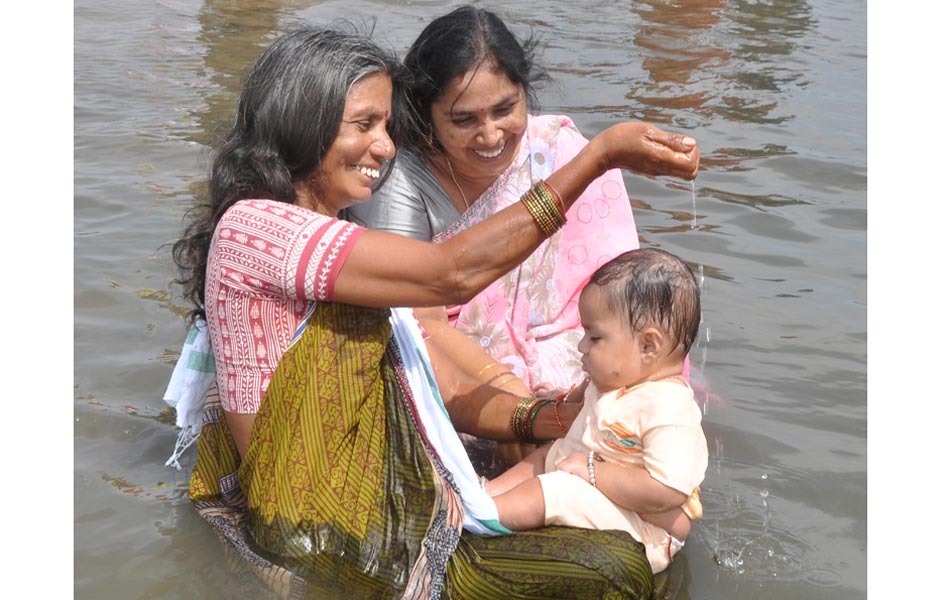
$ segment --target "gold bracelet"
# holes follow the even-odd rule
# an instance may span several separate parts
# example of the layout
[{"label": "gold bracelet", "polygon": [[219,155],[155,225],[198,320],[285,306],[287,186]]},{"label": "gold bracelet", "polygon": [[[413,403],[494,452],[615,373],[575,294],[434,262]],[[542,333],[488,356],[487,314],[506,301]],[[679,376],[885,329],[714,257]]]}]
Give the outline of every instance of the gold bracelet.
[{"label": "gold bracelet", "polygon": [[556,206],[552,196],[547,193],[547,188],[542,180],[522,195],[521,200],[544,234],[549,237],[555,233],[566,221]]},{"label": "gold bracelet", "polygon": [[510,371],[499,374],[497,377],[508,375],[508,378],[501,381],[495,383],[491,383],[494,379],[494,378],[484,383],[488,385],[490,382],[493,387],[499,388],[503,386],[509,382],[518,378]]},{"label": "gold bracelet", "polygon": [[496,366],[502,366],[502,363],[498,362],[492,362],[494,363],[490,363],[484,367],[477,373],[476,378],[481,378],[482,375],[487,371],[492,368]]},{"label": "gold bracelet", "polygon": [[520,441],[526,441],[525,430],[526,419],[532,406],[536,400],[532,395],[521,399],[512,413],[510,421],[510,426],[516,439]]},{"label": "gold bracelet", "polygon": [[549,181],[543,180],[545,186],[551,195],[555,197],[561,209],[561,214],[566,216],[567,209],[562,196],[557,190]]}]

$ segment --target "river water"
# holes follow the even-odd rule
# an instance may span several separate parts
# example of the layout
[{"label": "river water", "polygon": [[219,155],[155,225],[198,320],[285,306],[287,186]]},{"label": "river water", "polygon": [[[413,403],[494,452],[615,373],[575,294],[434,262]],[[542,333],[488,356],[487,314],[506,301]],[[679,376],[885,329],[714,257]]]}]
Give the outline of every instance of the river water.
[{"label": "river water", "polygon": [[[866,4],[857,0],[700,0],[625,2],[550,0],[544,4],[516,0],[483,6],[495,9],[521,36],[532,31],[542,39],[541,62],[554,78],[539,94],[544,112],[569,114],[588,135],[622,119],[646,120],[696,137],[705,157],[694,189],[680,181],[626,176],[643,246],[661,247],[684,257],[703,278],[704,320],[692,357],[711,457],[703,492],[705,513],[675,565],[679,599],[859,599],[867,596],[867,279]],[[181,472],[163,466],[177,436],[160,399],[185,333],[186,304],[170,285],[174,272],[167,246],[180,232],[183,215],[201,189],[210,146],[231,118],[242,73],[270,39],[295,25],[339,18],[376,22],[375,37],[401,54],[428,20],[448,10],[442,2],[379,0],[283,1],[273,0],[76,0],[74,6],[74,596],[91,599],[237,598],[219,544],[185,499],[190,453]]]}]

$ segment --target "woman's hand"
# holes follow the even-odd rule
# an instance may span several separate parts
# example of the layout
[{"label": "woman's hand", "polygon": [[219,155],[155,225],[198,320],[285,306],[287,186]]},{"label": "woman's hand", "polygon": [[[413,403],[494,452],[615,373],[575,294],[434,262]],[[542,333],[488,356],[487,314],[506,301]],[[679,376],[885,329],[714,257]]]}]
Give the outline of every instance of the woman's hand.
[{"label": "woman's hand", "polygon": [[672,176],[688,180],[694,179],[698,173],[700,161],[700,152],[694,139],[682,134],[666,132],[650,124],[637,122],[626,122],[611,127],[598,134],[591,142],[602,154],[606,169],[618,168],[650,176]]}]

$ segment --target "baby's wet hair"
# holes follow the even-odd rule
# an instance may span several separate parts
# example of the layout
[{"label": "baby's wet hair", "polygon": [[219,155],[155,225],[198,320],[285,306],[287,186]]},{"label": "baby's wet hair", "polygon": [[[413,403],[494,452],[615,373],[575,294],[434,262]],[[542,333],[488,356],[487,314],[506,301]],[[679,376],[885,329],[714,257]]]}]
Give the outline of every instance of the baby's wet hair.
[{"label": "baby's wet hair", "polygon": [[656,326],[672,337],[674,349],[682,348],[683,355],[687,354],[697,335],[701,314],[699,287],[691,270],[680,258],[666,251],[650,248],[627,251],[598,268],[592,275],[587,285],[595,285],[601,288],[609,310],[624,316],[632,331],[636,332],[650,326]]}]

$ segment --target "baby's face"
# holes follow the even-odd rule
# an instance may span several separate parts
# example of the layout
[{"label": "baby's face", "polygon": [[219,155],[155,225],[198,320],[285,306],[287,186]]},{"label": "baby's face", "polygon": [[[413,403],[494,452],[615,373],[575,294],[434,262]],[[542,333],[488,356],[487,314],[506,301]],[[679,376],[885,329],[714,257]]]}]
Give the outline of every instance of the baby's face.
[{"label": "baby's face", "polygon": [[579,311],[582,325],[585,331],[584,336],[577,347],[582,355],[582,368],[600,391],[604,392],[639,383],[649,375],[642,363],[642,351],[639,336],[633,333],[624,318],[610,311],[600,286],[590,285],[584,289],[579,300]]}]

